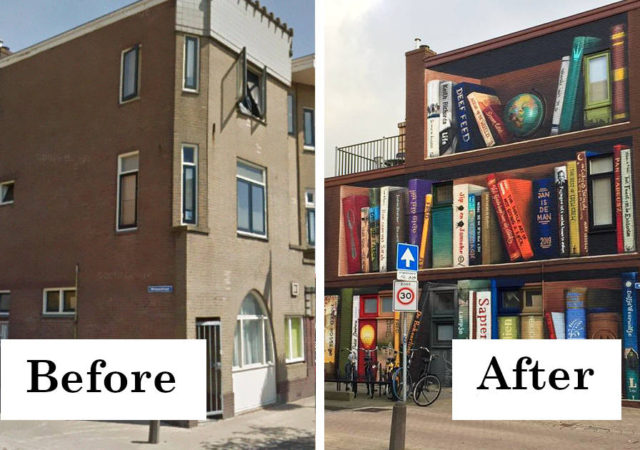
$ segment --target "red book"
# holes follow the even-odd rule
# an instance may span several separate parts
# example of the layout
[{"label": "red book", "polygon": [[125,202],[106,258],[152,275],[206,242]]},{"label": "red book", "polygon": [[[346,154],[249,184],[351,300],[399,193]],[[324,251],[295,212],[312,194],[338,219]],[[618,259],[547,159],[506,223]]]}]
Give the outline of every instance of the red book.
[{"label": "red book", "polygon": [[495,174],[489,174],[487,177],[487,185],[490,192],[492,201],[500,227],[505,245],[510,261],[516,261],[521,255],[512,230],[507,217],[503,202],[500,195]]},{"label": "red book", "polygon": [[616,223],[617,253],[624,253],[623,236],[622,207],[621,176],[621,158],[620,153],[622,149],[627,147],[621,145],[614,145],[614,181],[615,201]]},{"label": "red book", "polygon": [[513,179],[505,179],[498,183],[499,193],[503,203],[505,212],[512,229],[514,237],[521,255],[524,260],[530,260],[534,255],[530,240],[531,209],[532,199],[532,182],[529,180]]},{"label": "red book", "polygon": [[545,312],[544,315],[545,320],[549,336],[549,339],[557,339],[557,338],[552,318],[550,312]]},{"label": "red book", "polygon": [[494,137],[498,138],[500,144],[506,144],[511,142],[512,138],[505,125],[502,119],[502,105],[498,104],[488,104],[483,107],[482,111],[486,118]]},{"label": "red book", "polygon": [[342,210],[344,221],[346,241],[347,265],[348,274],[361,272],[361,208],[369,206],[369,200],[368,195],[354,195],[343,198],[342,203]]},{"label": "red book", "polygon": [[629,119],[627,104],[627,72],[626,49],[626,36],[625,29],[623,24],[616,24],[611,29],[611,65],[612,75],[613,123],[622,122]]},{"label": "red book", "polygon": [[577,181],[578,193],[578,218],[579,234],[580,256],[587,256],[589,253],[588,241],[589,233],[589,208],[587,176],[587,159],[585,150],[576,154]]}]

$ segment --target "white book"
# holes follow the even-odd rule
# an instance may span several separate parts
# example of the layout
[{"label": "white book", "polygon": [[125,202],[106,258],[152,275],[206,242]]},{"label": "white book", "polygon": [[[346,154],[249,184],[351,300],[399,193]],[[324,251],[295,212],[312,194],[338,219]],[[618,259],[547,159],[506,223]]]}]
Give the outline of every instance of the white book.
[{"label": "white book", "polygon": [[430,80],[427,85],[427,158],[432,158],[440,156],[439,146],[440,124],[440,88],[441,80]]},{"label": "white book", "polygon": [[561,312],[551,312],[551,316],[557,339],[565,339],[565,313]]},{"label": "white book", "polygon": [[468,339],[476,339],[475,332],[475,322],[474,318],[475,318],[474,312],[476,307],[475,302],[475,298],[476,292],[470,289],[468,292],[468,324],[469,330]]},{"label": "white book", "polygon": [[469,235],[468,212],[468,202],[469,194],[475,194],[480,193],[487,188],[471,184],[461,184],[453,186],[453,267],[465,267],[469,266]]},{"label": "white book", "polygon": [[453,81],[442,81],[440,85],[440,126],[439,133],[440,137],[439,146],[439,154],[442,155],[454,153],[455,148],[453,146],[454,131],[452,127],[454,106],[453,95]]},{"label": "white book", "polygon": [[492,134],[479,102],[484,98],[489,97],[493,97],[499,104],[499,99],[495,96],[477,92],[473,92],[467,95],[468,100],[476,121],[476,123],[485,143],[486,147],[494,146],[496,142]]},{"label": "white book", "polygon": [[634,252],[636,248],[635,237],[633,194],[632,164],[631,157],[631,149],[625,148],[620,151],[621,188],[622,210],[622,223],[623,247],[625,252]]},{"label": "white book", "polygon": [[388,224],[388,220],[389,192],[390,186],[385,186],[380,189],[380,224],[379,231],[380,229],[379,244],[379,272],[387,272],[387,246]]},{"label": "white book", "polygon": [[[353,295],[352,314],[352,319],[351,350],[356,349],[356,355],[357,353],[359,338],[359,332],[358,328],[360,299],[360,295]],[[357,371],[357,357],[354,363]]]},{"label": "white book", "polygon": [[561,113],[564,100],[570,57],[567,55],[562,58],[559,76],[558,80],[558,84],[555,104],[552,118],[551,135],[557,135],[559,132],[559,125],[561,117]]},{"label": "white book", "polygon": [[492,330],[491,329],[491,291],[478,291],[476,294],[476,300],[475,317],[476,321],[475,326],[477,336],[476,339],[491,339]]}]

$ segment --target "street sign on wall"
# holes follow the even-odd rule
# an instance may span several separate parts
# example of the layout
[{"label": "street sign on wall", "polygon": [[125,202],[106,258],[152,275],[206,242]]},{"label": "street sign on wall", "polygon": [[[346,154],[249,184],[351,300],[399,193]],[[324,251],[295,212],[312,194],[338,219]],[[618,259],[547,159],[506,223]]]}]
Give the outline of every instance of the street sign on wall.
[{"label": "street sign on wall", "polygon": [[418,287],[418,281],[404,281],[394,280],[393,289],[393,311],[396,312],[401,311],[416,312],[418,303],[417,299]]}]

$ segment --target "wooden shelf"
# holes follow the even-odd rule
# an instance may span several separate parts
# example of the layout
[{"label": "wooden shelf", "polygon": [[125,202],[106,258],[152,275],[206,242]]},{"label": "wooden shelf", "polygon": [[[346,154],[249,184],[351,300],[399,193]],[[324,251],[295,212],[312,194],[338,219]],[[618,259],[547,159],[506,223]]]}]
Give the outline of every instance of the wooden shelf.
[{"label": "wooden shelf", "polygon": [[[640,255],[636,253],[551,259],[547,260],[527,261],[489,265],[470,266],[457,268],[453,267],[420,270],[417,277],[420,282],[429,281],[438,281],[475,278],[486,278],[507,277],[580,271],[581,272],[616,269],[635,268],[640,267]],[[366,287],[392,284],[396,276],[396,271],[380,273],[362,273],[348,275],[325,281],[326,288]]]}]

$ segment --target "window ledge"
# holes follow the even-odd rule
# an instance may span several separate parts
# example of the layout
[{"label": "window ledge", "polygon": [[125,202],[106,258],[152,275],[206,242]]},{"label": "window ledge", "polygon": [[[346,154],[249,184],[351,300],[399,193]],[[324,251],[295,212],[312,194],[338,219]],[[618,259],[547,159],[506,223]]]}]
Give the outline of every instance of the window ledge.
[{"label": "window ledge", "polygon": [[4,206],[13,205],[14,203],[14,201],[8,201],[10,202],[6,202],[0,203],[0,206]]},{"label": "window ledge", "polygon": [[254,370],[267,369],[274,366],[274,364],[272,363],[268,363],[266,364],[255,364],[243,367],[233,367],[232,369],[232,373],[235,373],[249,371]]},{"label": "window ledge", "polygon": [[305,360],[306,359],[303,358],[299,359],[285,360],[285,363],[288,365],[298,364],[305,363]]},{"label": "window ledge", "polygon": [[206,235],[210,234],[210,228],[206,226],[198,225],[186,224],[182,224],[173,227],[173,230],[177,232],[181,232],[183,231],[189,233],[202,234]]},{"label": "window ledge", "polygon": [[253,239],[267,242],[269,237],[265,235],[261,235],[243,231],[237,230],[237,236],[239,237]]},{"label": "window ledge", "polygon": [[60,318],[60,319],[64,318],[68,319],[72,319],[75,317],[75,313],[42,313],[42,318]]},{"label": "window ledge", "polygon": [[183,87],[182,90],[183,93],[192,94],[199,94],[199,89],[195,89],[187,88]]},{"label": "window ledge", "polygon": [[304,151],[315,152],[315,146],[312,146],[304,145],[303,148]]},{"label": "window ledge", "polygon": [[249,118],[266,126],[267,124],[266,119],[250,114],[243,112],[241,108],[240,108],[237,104],[236,109],[239,115]]},{"label": "window ledge", "polygon": [[135,228],[129,228],[117,229],[115,230],[116,234],[117,235],[131,233],[136,232],[138,231],[138,227],[133,227]]},{"label": "window ledge", "polygon": [[138,96],[125,100],[119,99],[119,105],[124,105],[140,100],[141,97],[138,94]]}]

